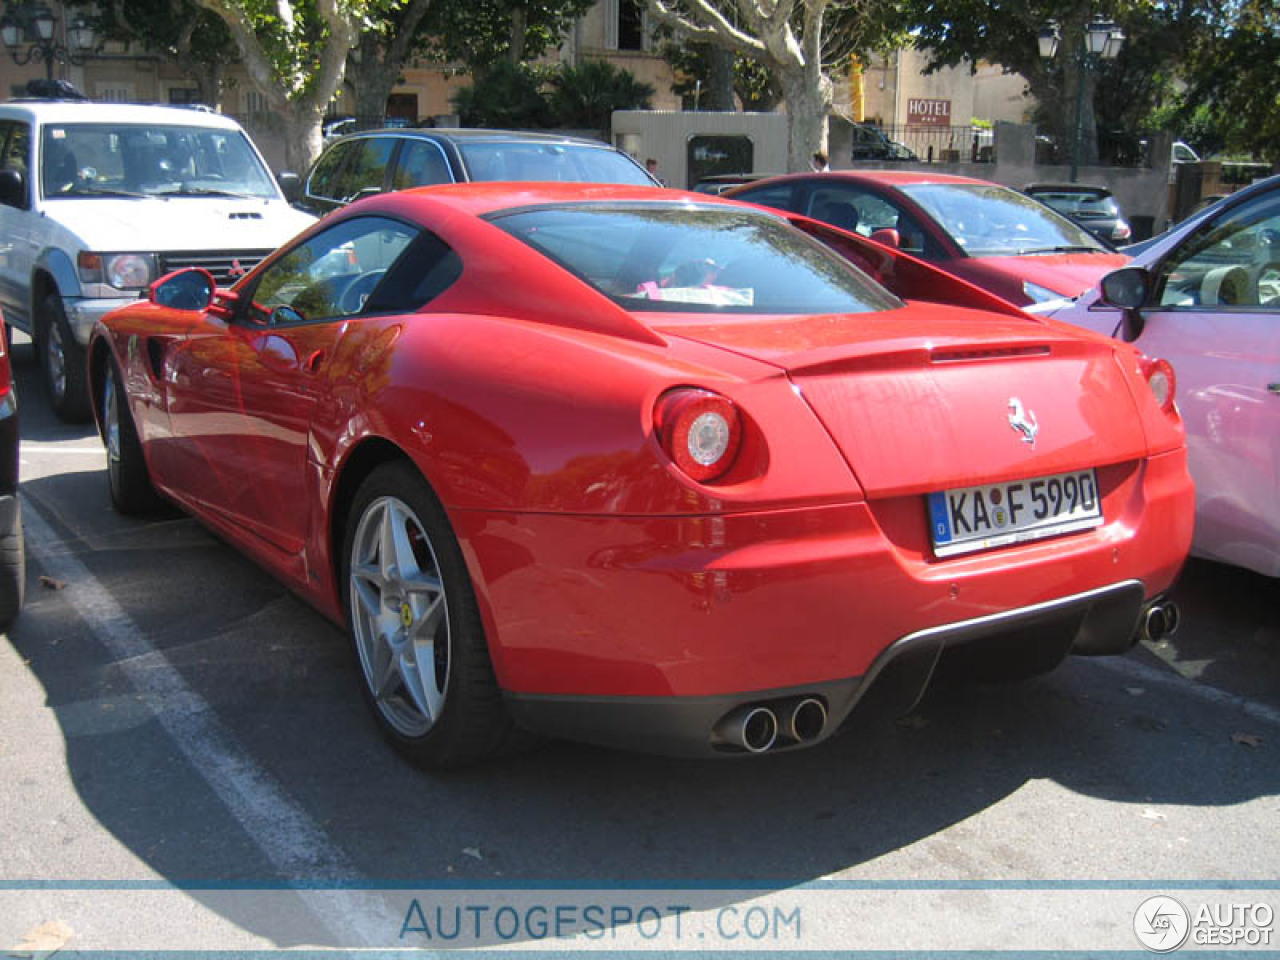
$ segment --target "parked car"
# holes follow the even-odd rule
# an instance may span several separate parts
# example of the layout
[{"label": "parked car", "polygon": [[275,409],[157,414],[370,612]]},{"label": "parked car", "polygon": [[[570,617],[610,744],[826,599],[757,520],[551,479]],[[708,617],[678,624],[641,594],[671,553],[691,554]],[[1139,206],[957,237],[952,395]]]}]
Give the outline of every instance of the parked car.
[{"label": "parked car", "polygon": [[924,172],[870,170],[788,175],[728,190],[726,196],[806,215],[889,244],[935,264],[1018,305],[1075,295],[1097,283],[1101,276],[1127,262],[1127,256],[1113,252],[1079,226],[1038,201],[1003,186],[977,179]]},{"label": "parked car", "polygon": [[206,112],[179,108],[101,103],[15,100],[0,104],[0,233],[8,247],[0,262],[0,303],[10,324],[32,336],[53,409],[65,421],[85,420],[91,414],[84,373],[84,348],[95,320],[110,310],[135,299],[158,277],[182,266],[200,265],[225,282],[247,272],[272,250],[314,219],[291,208],[253,143],[233,119]]},{"label": "parked car", "polygon": [[[1048,670],[1067,653],[1120,653],[1147,613],[1158,619],[1191,537],[1191,492],[1181,428],[1163,364],[1107,338],[1037,319],[896,252],[825,225],[689,192],[594,184],[450,185],[370,197],[326,218],[225,292],[199,269],[173,275],[96,326],[90,370],[112,501],[122,510],[142,509],[157,492],[180,504],[335,620],[349,625],[367,699],[384,734],[410,758],[433,767],[475,761],[502,749],[516,730],[701,756],[811,745],[831,735],[890,662],[911,703],[930,677],[939,650],[973,652],[988,669]],[[940,292],[965,307],[902,300],[812,237],[821,235],[901,280],[915,275],[920,295]]]},{"label": "parked car", "polygon": [[1169,360],[1176,371],[1181,407],[1187,426],[1191,468],[1196,484],[1197,509],[1193,552],[1200,556],[1245,567],[1271,577],[1280,576],[1280,400],[1280,177],[1272,177],[1226,198],[1165,235],[1135,257],[1131,265],[1104,278],[1099,286],[1071,302],[1042,305],[1041,309],[1059,319],[1134,341],[1141,349]]},{"label": "parked car", "polygon": [[691,188],[694,192],[718,195],[728,190],[743,184],[752,183],[770,176],[769,174],[736,173],[734,174],[715,174],[700,178]]},{"label": "parked car", "polygon": [[23,606],[25,583],[25,554],[20,504],[18,497],[19,460],[19,433],[16,392],[13,386],[9,356],[8,332],[0,316],[0,630],[7,630]]},{"label": "parked car", "polygon": [[851,160],[855,162],[864,161],[893,161],[910,162],[919,160],[914,152],[904,145],[890,139],[880,128],[870,124],[854,124],[852,129]]},{"label": "parked car", "polygon": [[1132,237],[1132,230],[1112,192],[1105,186],[1074,183],[1032,183],[1023,188],[1023,192],[1046,204],[1083,227],[1110,246],[1122,245]]},{"label": "parked car", "polygon": [[360,197],[418,186],[471,181],[571,181],[655,186],[660,185],[635,159],[603,142],[557,134],[462,128],[394,128],[350,134],[331,143],[311,167],[297,202],[304,210],[323,215]]}]

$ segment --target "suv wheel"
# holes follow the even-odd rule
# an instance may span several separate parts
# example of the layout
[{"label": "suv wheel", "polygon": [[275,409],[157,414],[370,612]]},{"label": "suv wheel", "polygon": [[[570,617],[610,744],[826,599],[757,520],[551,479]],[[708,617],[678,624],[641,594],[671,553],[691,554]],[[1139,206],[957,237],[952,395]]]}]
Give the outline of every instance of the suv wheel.
[{"label": "suv wheel", "polygon": [[86,378],[84,349],[77,342],[67,321],[61,298],[56,292],[47,295],[41,303],[37,314],[36,331],[37,351],[47,391],[55,414],[64,422],[77,423],[88,421],[91,412]]}]

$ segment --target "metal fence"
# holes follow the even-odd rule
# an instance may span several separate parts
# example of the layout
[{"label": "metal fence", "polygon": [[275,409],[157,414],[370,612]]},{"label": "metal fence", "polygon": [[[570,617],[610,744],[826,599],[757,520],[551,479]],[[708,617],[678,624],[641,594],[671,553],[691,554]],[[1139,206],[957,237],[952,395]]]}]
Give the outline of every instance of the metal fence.
[{"label": "metal fence", "polygon": [[[904,125],[887,125],[876,128],[891,142],[902,146],[921,162],[990,163],[995,161],[994,135],[992,129],[970,126],[935,126],[908,124]],[[855,131],[854,158],[858,159],[859,141]],[[888,159],[913,159],[901,154]]]}]

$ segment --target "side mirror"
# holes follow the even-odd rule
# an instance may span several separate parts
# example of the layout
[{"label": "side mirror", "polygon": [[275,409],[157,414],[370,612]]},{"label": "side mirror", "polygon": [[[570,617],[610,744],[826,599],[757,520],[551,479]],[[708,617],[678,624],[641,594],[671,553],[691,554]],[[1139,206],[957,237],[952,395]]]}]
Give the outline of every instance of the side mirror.
[{"label": "side mirror", "polygon": [[1145,323],[1139,311],[1146,302],[1151,291],[1151,279],[1147,269],[1140,267],[1126,267],[1107,274],[1102,280],[1100,302],[1123,310],[1122,327],[1122,339],[1132,343],[1142,332]]},{"label": "side mirror", "polygon": [[897,249],[901,247],[901,239],[898,230],[893,228],[878,229],[871,233],[869,239],[887,246]]},{"label": "side mirror", "polygon": [[170,273],[150,285],[148,298],[154,303],[173,309],[202,312],[207,310],[213,302],[216,283],[211,273],[203,269],[192,267]]},{"label": "side mirror", "polygon": [[28,204],[26,181],[21,171],[11,168],[0,170],[0,203],[11,206],[25,209]]},{"label": "side mirror", "polygon": [[300,177],[296,173],[288,172],[280,172],[277,177],[277,181],[286,200],[291,204],[297,203],[302,198],[302,186]]}]

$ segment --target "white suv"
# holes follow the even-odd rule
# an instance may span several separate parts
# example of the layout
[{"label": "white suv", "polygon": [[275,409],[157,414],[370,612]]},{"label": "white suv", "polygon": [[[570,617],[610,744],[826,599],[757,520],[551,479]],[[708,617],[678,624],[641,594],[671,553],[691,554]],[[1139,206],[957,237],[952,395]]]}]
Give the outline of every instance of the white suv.
[{"label": "white suv", "polygon": [[229,284],[314,220],[289,205],[255,145],[233,119],[186,108],[40,100],[0,102],[0,308],[9,324],[32,335],[54,411],[65,421],[87,420],[90,412],[84,353],[94,321],[108,311],[136,299],[157,278],[176,269],[195,265],[209,270],[221,284]]}]

